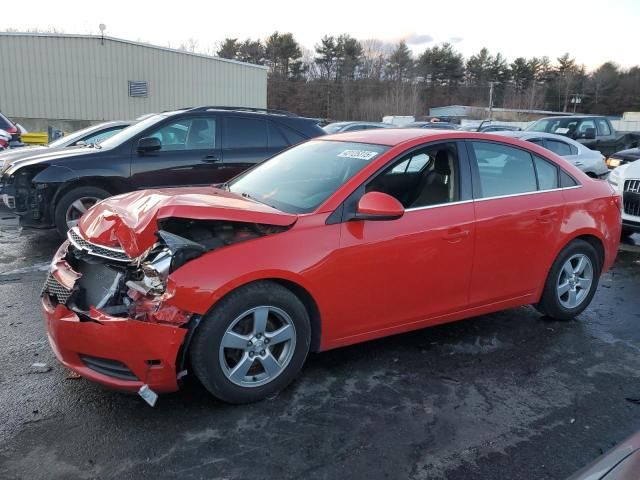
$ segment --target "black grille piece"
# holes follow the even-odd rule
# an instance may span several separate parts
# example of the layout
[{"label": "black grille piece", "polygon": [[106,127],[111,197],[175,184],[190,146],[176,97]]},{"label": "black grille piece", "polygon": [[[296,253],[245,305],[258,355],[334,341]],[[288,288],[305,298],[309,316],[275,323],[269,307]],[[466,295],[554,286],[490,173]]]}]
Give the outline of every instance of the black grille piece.
[{"label": "black grille piece", "polygon": [[70,241],[75,247],[88,253],[99,257],[120,262],[131,262],[132,259],[122,250],[103,247],[89,242],[80,236],[76,228],[74,228],[68,231],[68,237]]},{"label": "black grille piece", "polygon": [[88,368],[98,373],[118,379],[132,381],[138,381],[138,379],[134,373],[122,362],[115,360],[96,357],[85,355],[79,355],[80,358]]},{"label": "black grille piece", "polygon": [[624,192],[640,193],[640,180],[627,180],[624,185]]},{"label": "black grille piece", "polygon": [[76,267],[81,276],[77,282],[78,295],[74,299],[77,306],[83,310],[88,311],[91,306],[98,308],[102,308],[106,306],[115,294],[122,278],[122,274],[105,263],[92,263],[82,260],[78,260]]},{"label": "black grille piece", "polygon": [[52,297],[56,299],[59,304],[65,304],[71,295],[72,291],[68,289],[62,285],[57,281],[53,275],[49,274],[45,282],[42,290],[42,294],[48,294],[50,298]]},{"label": "black grille piece", "polygon": [[640,216],[640,180],[627,180],[624,185],[623,200],[623,208],[625,213],[629,215],[636,216]]}]

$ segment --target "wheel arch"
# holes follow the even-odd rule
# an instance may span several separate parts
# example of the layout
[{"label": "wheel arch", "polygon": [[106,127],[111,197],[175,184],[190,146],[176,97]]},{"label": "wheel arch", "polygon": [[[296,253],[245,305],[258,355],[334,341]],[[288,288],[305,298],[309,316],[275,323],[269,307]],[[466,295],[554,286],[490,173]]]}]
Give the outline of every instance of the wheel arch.
[{"label": "wheel arch", "polygon": [[580,232],[577,232],[573,235],[567,238],[556,250],[547,267],[545,276],[541,285],[536,293],[536,303],[540,298],[552,267],[559,254],[571,243],[576,240],[582,240],[587,242],[595,249],[598,256],[600,272],[602,271],[605,260],[605,249],[603,240],[596,232],[590,231],[584,231]]},{"label": "wheel arch", "polygon": [[77,188],[84,187],[93,187],[100,188],[106,191],[111,195],[115,195],[126,192],[130,190],[128,183],[125,180],[114,177],[82,177],[61,185],[56,191],[51,202],[50,209],[50,213],[53,217],[56,207],[60,199],[67,193]]},{"label": "wheel arch", "polygon": [[225,289],[224,293],[215,299],[205,315],[209,314],[223,299],[240,288],[253,284],[267,282],[272,282],[284,287],[293,293],[303,304],[309,315],[311,331],[311,335],[310,352],[318,352],[320,348],[322,336],[322,326],[320,309],[316,300],[309,290],[299,282],[292,279],[276,276],[266,276],[264,277],[251,279],[241,283],[235,283],[232,288]]}]

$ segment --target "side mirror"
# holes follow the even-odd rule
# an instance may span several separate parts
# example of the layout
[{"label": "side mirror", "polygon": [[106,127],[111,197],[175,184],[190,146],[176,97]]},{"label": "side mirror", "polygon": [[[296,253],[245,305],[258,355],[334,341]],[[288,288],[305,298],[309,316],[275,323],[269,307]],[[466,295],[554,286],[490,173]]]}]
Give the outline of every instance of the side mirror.
[{"label": "side mirror", "polygon": [[162,145],[159,139],[155,137],[143,137],[138,142],[137,149],[138,153],[142,153],[142,154],[161,150]]},{"label": "side mirror", "polygon": [[86,146],[87,144],[84,140],[80,140],[76,142],[74,146]]},{"label": "side mirror", "polygon": [[353,220],[393,220],[402,217],[404,213],[404,207],[397,199],[385,193],[372,191],[364,194],[359,200],[356,213]]},{"label": "side mirror", "polygon": [[585,129],[584,136],[585,139],[595,139],[596,137],[596,130],[594,127],[590,127]]}]

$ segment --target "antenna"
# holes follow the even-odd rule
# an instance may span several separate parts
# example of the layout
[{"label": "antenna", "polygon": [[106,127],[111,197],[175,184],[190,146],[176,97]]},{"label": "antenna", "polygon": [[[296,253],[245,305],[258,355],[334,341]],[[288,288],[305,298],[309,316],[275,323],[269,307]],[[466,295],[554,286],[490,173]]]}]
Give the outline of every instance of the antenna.
[{"label": "antenna", "polygon": [[103,23],[102,22],[99,26],[99,29],[101,33],[101,45],[104,45],[104,32],[106,29],[106,25]]}]

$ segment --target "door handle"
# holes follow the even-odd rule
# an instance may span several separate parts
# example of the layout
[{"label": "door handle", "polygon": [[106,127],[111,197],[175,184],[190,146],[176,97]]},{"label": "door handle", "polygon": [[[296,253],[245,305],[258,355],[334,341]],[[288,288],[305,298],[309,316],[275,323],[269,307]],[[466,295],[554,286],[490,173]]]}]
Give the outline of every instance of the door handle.
[{"label": "door handle", "polygon": [[448,231],[444,238],[451,243],[456,243],[460,241],[469,236],[470,231],[464,229],[456,228]]},{"label": "door handle", "polygon": [[220,161],[220,159],[215,155],[214,155],[210,154],[212,155],[207,155],[202,158],[202,161],[208,163],[214,163]]}]

